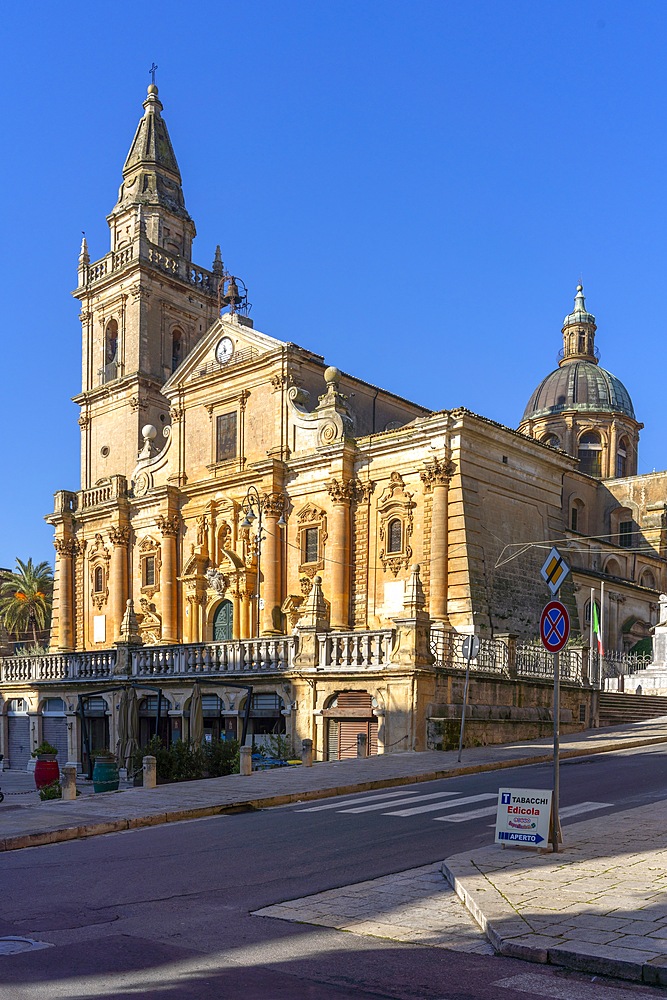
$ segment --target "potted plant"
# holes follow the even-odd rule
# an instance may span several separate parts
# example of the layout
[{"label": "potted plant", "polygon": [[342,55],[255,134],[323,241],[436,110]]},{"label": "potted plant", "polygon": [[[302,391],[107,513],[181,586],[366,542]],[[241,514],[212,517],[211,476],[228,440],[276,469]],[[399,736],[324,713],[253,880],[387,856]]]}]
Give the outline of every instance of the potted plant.
[{"label": "potted plant", "polygon": [[60,775],[57,760],[57,748],[45,740],[32,752],[31,756],[36,759],[34,775],[36,787],[38,790],[47,785],[59,780]]},{"label": "potted plant", "polygon": [[117,791],[119,787],[119,775],[117,762],[115,754],[107,748],[92,751],[92,756],[95,761],[93,771],[93,786],[95,792]]}]

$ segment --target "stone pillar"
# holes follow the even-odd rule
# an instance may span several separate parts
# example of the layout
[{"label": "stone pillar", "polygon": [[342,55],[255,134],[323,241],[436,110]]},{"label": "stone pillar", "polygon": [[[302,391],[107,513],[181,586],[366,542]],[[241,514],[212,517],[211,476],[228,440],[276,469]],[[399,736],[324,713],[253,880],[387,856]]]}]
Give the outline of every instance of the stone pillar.
[{"label": "stone pillar", "polygon": [[113,642],[119,639],[121,626],[126,607],[128,596],[128,547],[130,535],[130,530],[128,526],[114,527],[109,530],[109,537],[112,544],[112,552],[110,562],[109,601],[109,614],[110,620],[107,638],[111,637]]},{"label": "stone pillar", "polygon": [[244,746],[240,748],[240,775],[250,775],[252,772],[252,746]]},{"label": "stone pillar", "polygon": [[76,800],[76,765],[72,764],[66,764],[60,768],[60,779],[63,801]]},{"label": "stone pillar", "polygon": [[306,767],[311,767],[313,763],[313,741],[309,739],[304,739],[302,742],[302,764]]},{"label": "stone pillar", "polygon": [[54,539],[54,544],[56,551],[56,564],[55,568],[53,598],[54,620],[57,614],[57,633],[52,635],[52,647],[59,652],[74,651],[74,557],[77,543],[71,538]]},{"label": "stone pillar", "polygon": [[249,639],[251,632],[252,606],[253,598],[251,593],[242,593],[239,598],[240,604],[240,624],[239,628],[240,632],[239,639]]},{"label": "stone pillar", "polygon": [[174,643],[179,641],[178,628],[178,619],[177,578],[178,574],[177,551],[177,537],[179,530],[179,521],[178,514],[170,517],[161,515],[157,519],[157,526],[162,535],[160,586],[162,619],[162,643]]},{"label": "stone pillar", "polygon": [[155,788],[157,783],[157,773],[156,768],[157,762],[155,757],[151,755],[148,755],[143,758],[143,788]]},{"label": "stone pillar", "polygon": [[241,624],[241,606],[242,598],[238,589],[234,589],[229,596],[232,598],[233,609],[232,637],[236,642],[242,637]]},{"label": "stone pillar", "polygon": [[324,761],[327,757],[325,745],[325,734],[324,717],[321,710],[314,712],[315,730],[315,755],[317,760]]},{"label": "stone pillar", "polygon": [[264,527],[264,539],[262,544],[261,567],[263,578],[261,582],[261,594],[264,606],[260,613],[260,635],[274,635],[283,633],[280,627],[281,614],[282,546],[281,529],[277,522],[283,514],[285,502],[281,494],[267,496],[263,501]]},{"label": "stone pillar", "polygon": [[68,742],[67,759],[67,763],[75,764],[79,772],[82,766],[81,755],[81,744],[82,740],[81,731],[81,722],[80,717],[73,707],[76,705],[76,699],[72,696],[73,709],[66,712],[67,738]]},{"label": "stone pillar", "polygon": [[333,506],[329,532],[327,562],[330,570],[328,574],[331,599],[331,608],[330,619],[331,629],[349,630],[351,565],[350,550],[350,527],[351,501],[353,493],[353,482],[340,483],[334,478],[327,487],[333,502]]},{"label": "stone pillar", "polygon": [[449,625],[447,604],[448,594],[448,489],[453,470],[451,462],[434,457],[421,472],[425,492],[432,492],[431,542],[430,549],[430,592],[429,609],[430,617],[435,621]]}]

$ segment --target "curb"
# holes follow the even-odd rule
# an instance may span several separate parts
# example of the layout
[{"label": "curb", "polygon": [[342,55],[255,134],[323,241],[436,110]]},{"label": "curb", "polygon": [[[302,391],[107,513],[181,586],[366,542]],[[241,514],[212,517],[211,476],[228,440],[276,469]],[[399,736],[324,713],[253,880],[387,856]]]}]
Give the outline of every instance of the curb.
[{"label": "curb", "polygon": [[[249,811],[391,787],[420,783],[440,779],[549,762],[553,759],[553,750],[532,757],[457,766],[415,775],[405,775],[354,782],[339,786],[235,800],[231,802],[149,813],[143,816],[105,820],[47,831],[16,835],[0,839],[0,852],[22,849],[129,830],[226,814],[241,811]],[[616,744],[567,750],[561,749],[560,759],[581,757],[667,742],[666,736],[626,740]],[[498,936],[479,909],[466,899],[465,889],[443,864],[443,873],[483,930],[494,948],[501,950],[503,939]],[[527,960],[547,962],[546,957]],[[644,981],[656,983],[656,978]],[[655,976],[656,967],[650,966]],[[497,943],[490,935],[496,935]]]}]

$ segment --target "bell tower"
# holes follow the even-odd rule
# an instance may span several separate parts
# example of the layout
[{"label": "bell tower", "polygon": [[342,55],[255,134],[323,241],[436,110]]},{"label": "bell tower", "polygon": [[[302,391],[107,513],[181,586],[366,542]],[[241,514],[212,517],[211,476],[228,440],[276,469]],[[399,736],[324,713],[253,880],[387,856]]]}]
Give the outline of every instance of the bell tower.
[{"label": "bell tower", "polygon": [[167,402],[160,389],[218,316],[217,291],[224,269],[218,247],[211,271],[192,263],[192,243],[197,231],[186,208],[180,173],[163,114],[157,86],[152,82],[143,105],[144,110],[124,165],[118,199],[107,219],[110,230],[110,252],[92,263],[84,237],[78,263],[78,286],[73,294],[81,303],[82,341],[82,392],[74,399],[81,406],[81,485],[84,490],[113,475],[131,476],[142,441],[141,428],[150,423],[158,429],[160,442],[164,440],[160,430],[171,421]]}]

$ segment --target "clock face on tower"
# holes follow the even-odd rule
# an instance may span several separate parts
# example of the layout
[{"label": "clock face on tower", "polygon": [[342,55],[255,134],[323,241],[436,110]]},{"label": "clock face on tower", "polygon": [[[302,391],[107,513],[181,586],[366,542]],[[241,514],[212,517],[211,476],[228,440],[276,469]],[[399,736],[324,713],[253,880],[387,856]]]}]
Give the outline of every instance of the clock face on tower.
[{"label": "clock face on tower", "polygon": [[218,343],[215,350],[215,355],[216,359],[221,366],[227,364],[230,360],[234,352],[234,344],[230,337],[224,336]]}]

